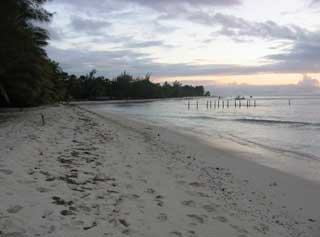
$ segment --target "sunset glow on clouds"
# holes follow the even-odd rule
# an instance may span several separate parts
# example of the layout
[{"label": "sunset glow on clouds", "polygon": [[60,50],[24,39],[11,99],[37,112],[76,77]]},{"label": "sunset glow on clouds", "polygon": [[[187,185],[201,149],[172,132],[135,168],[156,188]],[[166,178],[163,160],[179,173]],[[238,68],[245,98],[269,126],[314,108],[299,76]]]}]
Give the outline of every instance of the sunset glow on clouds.
[{"label": "sunset glow on clouds", "polygon": [[155,81],[159,81],[179,79],[193,81],[203,81],[217,83],[244,83],[257,85],[288,84],[297,84],[304,73],[316,78],[320,78],[320,23],[320,1],[304,0],[259,1],[251,0],[130,0],[53,0],[47,6],[48,11],[55,12],[52,23],[48,27],[51,37],[50,45],[47,49],[49,56],[58,61],[67,72],[77,74],[86,73],[95,67],[101,75],[112,77],[125,70],[135,75],[143,75],[150,72]]}]

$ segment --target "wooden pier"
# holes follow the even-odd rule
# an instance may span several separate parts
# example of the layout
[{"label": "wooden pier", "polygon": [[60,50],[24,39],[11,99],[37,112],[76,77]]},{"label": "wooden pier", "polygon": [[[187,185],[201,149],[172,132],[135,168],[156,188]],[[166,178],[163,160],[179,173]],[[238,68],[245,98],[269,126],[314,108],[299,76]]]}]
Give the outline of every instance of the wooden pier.
[{"label": "wooden pier", "polygon": [[[225,110],[229,109],[254,108],[261,106],[265,106],[265,101],[269,101],[268,100],[264,100],[260,98],[259,99],[250,97],[251,98],[240,98],[242,99],[234,98],[221,98],[216,97],[218,98],[211,98],[207,99],[203,98],[187,98],[187,102],[186,105],[188,110],[190,110],[194,108],[198,110],[200,110],[204,107],[207,111],[212,110],[221,110],[221,109]],[[277,101],[274,105],[286,105],[290,108],[295,104],[293,103],[295,99],[289,98],[285,98],[280,100],[274,100]]]},{"label": "wooden pier", "polygon": [[232,108],[232,104],[234,103],[234,108],[241,108],[244,106],[243,105],[242,101],[246,102],[245,106],[248,108],[254,107],[253,108],[257,107],[257,100],[255,99],[247,99],[241,100],[237,99],[211,99],[207,100],[191,99],[187,99],[187,107],[189,111],[192,107],[197,109],[197,110],[204,107],[206,110],[219,109],[228,109]]}]

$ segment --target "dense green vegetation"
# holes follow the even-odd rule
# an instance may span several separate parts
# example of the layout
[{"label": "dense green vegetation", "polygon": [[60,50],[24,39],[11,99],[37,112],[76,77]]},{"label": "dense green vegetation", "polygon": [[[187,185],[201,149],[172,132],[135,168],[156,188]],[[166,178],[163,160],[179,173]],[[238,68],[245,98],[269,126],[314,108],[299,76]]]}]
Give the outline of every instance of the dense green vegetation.
[{"label": "dense green vegetation", "polygon": [[113,80],[108,79],[101,76],[96,78],[95,74],[94,70],[85,76],[76,77],[75,75],[67,76],[66,82],[66,93],[67,99],[74,99],[78,100],[87,99],[135,99],[158,98],[178,97],[195,96],[204,96],[204,90],[203,86],[191,87],[193,86],[182,86],[182,84],[176,81],[172,85],[166,82],[162,85],[154,83],[150,81],[150,76],[148,75],[143,78],[136,78],[124,72]]},{"label": "dense green vegetation", "polygon": [[56,62],[51,61],[48,57],[44,48],[47,44],[48,38],[48,33],[42,28],[36,25],[35,22],[49,22],[52,15],[43,8],[43,4],[48,0],[1,0],[0,5],[0,29],[1,33],[0,42],[0,106],[31,106],[73,99],[98,99],[103,97],[112,99],[182,97],[187,96],[200,96],[204,95],[204,87],[182,86],[179,82],[175,82],[171,85],[165,82],[163,85],[152,83],[149,76],[142,78],[134,78],[125,72],[112,80],[102,77],[95,77],[95,70],[84,76],[78,77],[74,75],[69,75],[62,70]]},{"label": "dense green vegetation", "polygon": [[2,105],[7,104],[23,106],[29,106],[52,102],[57,100],[62,99],[59,88],[60,83],[55,75],[55,71],[56,65],[49,60],[43,47],[47,45],[48,35],[46,31],[40,27],[36,26],[33,22],[47,22],[51,19],[51,14],[44,10],[41,6],[47,0],[2,0],[0,4],[0,29],[1,33],[0,42],[0,90],[1,98],[0,102]]}]

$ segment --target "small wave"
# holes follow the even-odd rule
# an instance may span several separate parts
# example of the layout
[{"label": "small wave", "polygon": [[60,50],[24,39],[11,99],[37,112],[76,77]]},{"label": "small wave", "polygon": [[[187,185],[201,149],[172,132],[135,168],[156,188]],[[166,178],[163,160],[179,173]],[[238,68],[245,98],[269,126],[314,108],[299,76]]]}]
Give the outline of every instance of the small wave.
[{"label": "small wave", "polygon": [[320,126],[320,123],[304,122],[295,121],[277,120],[260,119],[246,118],[242,118],[240,119],[234,119],[235,121],[251,123],[256,123],[273,124],[284,124],[300,126]]},{"label": "small wave", "polygon": [[320,128],[320,123],[306,122],[294,121],[282,120],[266,119],[246,118],[232,118],[228,117],[222,118],[224,117],[218,117],[208,116],[202,115],[204,116],[166,116],[164,117],[176,118],[193,119],[212,120],[229,121],[233,121],[249,123],[271,124],[283,124],[301,126],[319,126]]},{"label": "small wave", "polygon": [[234,122],[238,122],[255,124],[259,124],[264,125],[262,124],[269,125],[286,125],[294,127],[309,127],[315,129],[316,127],[316,129],[320,128],[320,123],[312,122],[304,122],[296,121],[282,120],[268,119],[248,118],[232,118],[228,116],[229,117],[216,117],[203,115],[191,116],[182,116],[184,115],[178,116],[174,116],[170,115],[172,116],[162,116],[165,117],[170,118],[185,119],[189,119],[194,120],[192,119],[206,120],[225,121]]},{"label": "small wave", "polygon": [[225,135],[226,138],[241,145],[249,145],[249,144],[260,147],[277,152],[291,154],[295,155],[301,159],[310,159],[318,161],[320,161],[320,157],[311,153],[305,152],[303,152],[296,148],[292,147],[290,148],[292,149],[287,148],[287,149],[282,146],[279,147],[279,146],[274,145],[274,146],[266,144],[267,143],[257,142],[250,139],[246,139],[242,137],[240,137],[230,133],[227,133],[227,135]]},{"label": "small wave", "polygon": [[172,118],[185,119],[195,119],[210,120],[218,120],[219,118],[208,116],[202,115],[204,116],[192,116],[176,115],[164,115],[160,117]]}]

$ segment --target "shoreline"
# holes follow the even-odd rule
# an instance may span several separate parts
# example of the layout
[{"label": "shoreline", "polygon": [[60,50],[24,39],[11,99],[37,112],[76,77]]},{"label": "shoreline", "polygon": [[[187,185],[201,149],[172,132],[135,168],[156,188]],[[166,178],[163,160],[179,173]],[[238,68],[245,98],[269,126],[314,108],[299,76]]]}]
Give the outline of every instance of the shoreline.
[{"label": "shoreline", "polygon": [[198,131],[184,130],[181,128],[174,125],[169,127],[162,123],[154,124],[154,121],[146,119],[141,120],[137,118],[127,118],[128,115],[121,112],[98,110],[94,106],[97,104],[81,104],[76,106],[78,106],[83,108],[100,116],[109,116],[109,118],[121,117],[122,124],[128,123],[132,123],[138,126],[143,126],[143,124],[147,124],[151,126],[156,127],[160,130],[165,129],[181,135],[182,137],[187,136],[199,143],[210,147],[215,150],[220,150],[229,153],[229,156],[250,161],[275,170],[320,184],[320,160],[311,157],[305,158],[303,153],[298,154],[293,151],[285,150],[254,143],[243,142],[239,140],[232,139],[221,135],[213,137],[203,133],[198,133]]},{"label": "shoreline", "polygon": [[[139,121],[125,117],[123,113],[109,112],[100,113],[90,109],[89,107],[83,107],[79,107],[89,112],[118,124],[129,129],[133,129],[137,131],[141,130],[145,127],[152,127],[152,130],[159,134],[165,134],[165,141],[170,144],[174,144],[178,146],[183,146],[188,149],[199,155],[199,158],[208,165],[215,163],[214,165],[226,166],[239,176],[245,179],[249,176],[253,180],[257,178],[260,179],[258,182],[265,180],[273,176],[277,177],[281,177],[287,180],[292,179],[292,187],[294,187],[295,183],[301,183],[303,187],[307,184],[312,184],[313,189],[320,188],[320,184],[319,179],[306,178],[289,172],[285,172],[274,167],[268,164],[261,164],[254,159],[258,156],[267,160],[272,155],[277,155],[273,151],[266,155],[265,151],[261,153],[256,149],[244,149],[244,146],[226,139],[217,140],[210,142],[190,132],[182,131],[176,128],[169,128],[162,125],[153,125],[151,121]],[[212,153],[219,156],[219,158],[211,159],[210,153]],[[254,171],[250,174],[242,171],[247,171],[249,170]],[[301,200],[305,198],[304,196]]]},{"label": "shoreline", "polygon": [[[193,137],[178,133],[169,129],[133,121],[113,114],[98,114],[73,105],[43,108],[33,111],[18,113],[13,120],[0,123],[1,154],[0,167],[0,231],[5,236],[14,233],[18,236],[33,236],[37,234],[44,236],[181,236],[233,236],[237,237],[262,236],[306,236],[315,237],[320,234],[320,210],[318,203],[320,196],[319,184],[275,170],[241,158],[249,154],[245,152],[237,154],[222,148],[209,146]],[[40,112],[46,114],[47,124],[41,127],[39,117]]]}]

